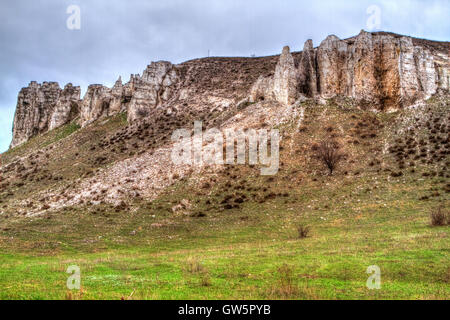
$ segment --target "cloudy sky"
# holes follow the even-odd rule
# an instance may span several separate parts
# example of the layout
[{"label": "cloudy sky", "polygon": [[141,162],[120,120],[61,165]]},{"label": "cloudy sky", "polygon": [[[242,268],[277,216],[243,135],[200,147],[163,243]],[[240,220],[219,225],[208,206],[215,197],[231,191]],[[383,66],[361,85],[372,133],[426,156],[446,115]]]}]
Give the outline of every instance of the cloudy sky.
[{"label": "cloudy sky", "polygon": [[[311,38],[317,46],[327,35],[334,34],[342,38],[358,34],[360,30],[371,28],[431,39],[450,41],[450,0],[369,0],[305,0],[126,0],[11,0],[0,2],[0,152],[7,150],[11,139],[11,130],[18,91],[32,81],[58,81],[61,87],[70,82],[76,85],[81,85],[84,93],[88,84],[99,83],[111,86],[120,75],[127,82],[131,73],[140,73],[151,61],[166,60],[176,63],[208,55],[208,50],[212,56],[259,56],[279,53],[284,45],[290,45],[292,50],[301,50],[304,41]],[[80,30],[71,30],[66,26],[70,15],[66,11],[72,4],[80,7]],[[375,18],[378,11],[380,19]]]}]

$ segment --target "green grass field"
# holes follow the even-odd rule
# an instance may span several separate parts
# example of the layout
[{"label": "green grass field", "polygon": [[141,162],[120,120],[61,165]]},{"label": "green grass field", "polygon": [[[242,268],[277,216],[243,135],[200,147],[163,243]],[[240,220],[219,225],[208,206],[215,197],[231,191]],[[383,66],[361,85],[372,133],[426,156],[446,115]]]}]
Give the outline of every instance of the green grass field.
[{"label": "green grass field", "polygon": [[[229,167],[218,173],[205,170],[201,176],[207,187],[193,184],[196,178],[182,180],[168,189],[154,202],[130,198],[127,208],[118,209],[108,205],[73,207],[35,217],[26,217],[9,214],[0,215],[0,299],[450,299],[450,263],[449,226],[435,227],[430,226],[430,212],[440,205],[449,208],[448,191],[443,193],[449,176],[435,174],[423,176],[431,170],[441,170],[442,162],[432,164],[416,161],[412,170],[403,169],[401,176],[390,174],[398,169],[394,157],[381,151],[380,145],[388,140],[398,139],[399,135],[390,136],[395,114],[379,114],[365,121],[366,113],[359,110],[329,106],[325,109],[315,106],[307,110],[303,127],[296,133],[294,124],[288,124],[281,129],[288,133],[282,141],[282,165],[279,174],[271,178],[260,177],[258,168]],[[26,148],[38,148],[50,141],[59,141],[67,154],[48,159],[48,169],[65,177],[64,181],[40,180],[12,190],[13,195],[0,198],[12,209],[15,199],[23,199],[36,188],[52,187],[56,183],[70,184],[85,168],[80,165],[77,172],[69,166],[74,159],[91,170],[92,163],[83,164],[80,159],[95,158],[88,152],[106,134],[126,125],[122,115],[91,129],[66,128],[32,140],[26,145],[5,153],[3,160],[7,162],[13,157],[26,153]],[[345,145],[350,158],[339,167],[334,176],[325,175],[321,166],[310,159],[306,151],[314,141],[330,131],[330,125]],[[80,266],[81,274],[81,290],[68,290],[66,269],[72,265]],[[368,267],[374,265],[381,269],[381,290],[369,290],[366,286]],[[184,199],[192,205],[187,214],[171,210]],[[298,238],[298,226],[310,226],[310,232],[307,238]],[[224,208],[227,199],[240,204],[232,208]],[[125,158],[127,154],[114,154],[112,160]],[[371,127],[378,119],[385,127]]]},{"label": "green grass field", "polygon": [[[164,205],[184,195],[183,186],[175,187],[157,202],[150,204],[142,203],[136,212],[116,212],[106,207],[86,210],[79,209],[32,219],[17,218],[5,228],[2,220],[0,264],[0,299],[7,299],[232,299],[448,299],[450,295],[449,227],[431,227],[429,221],[430,204],[416,200],[416,192],[400,181],[393,183],[392,188],[354,194],[355,201],[349,203],[347,193],[355,189],[353,178],[340,185],[338,198],[334,189],[325,189],[320,181],[309,186],[306,192],[292,193],[286,198],[275,199],[262,204],[245,204],[241,210],[213,213],[201,218],[174,217]],[[82,290],[68,290],[65,285],[69,275],[65,271],[69,265],[78,265],[81,270]],[[377,264],[381,270],[381,290],[368,290],[366,268]],[[308,238],[298,239],[297,228],[301,223],[312,227]],[[333,194],[335,201],[325,202]],[[429,187],[422,184],[419,189]]]}]

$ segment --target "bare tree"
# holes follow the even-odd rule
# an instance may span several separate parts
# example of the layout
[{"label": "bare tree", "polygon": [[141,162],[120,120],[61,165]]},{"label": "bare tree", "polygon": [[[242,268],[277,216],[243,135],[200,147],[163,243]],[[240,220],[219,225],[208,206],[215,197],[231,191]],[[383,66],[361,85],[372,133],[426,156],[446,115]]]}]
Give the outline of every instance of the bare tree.
[{"label": "bare tree", "polygon": [[343,159],[344,156],[340,149],[339,145],[334,141],[328,138],[320,142],[320,143],[315,149],[316,155],[319,160],[328,168],[330,176],[332,175],[339,162]]}]

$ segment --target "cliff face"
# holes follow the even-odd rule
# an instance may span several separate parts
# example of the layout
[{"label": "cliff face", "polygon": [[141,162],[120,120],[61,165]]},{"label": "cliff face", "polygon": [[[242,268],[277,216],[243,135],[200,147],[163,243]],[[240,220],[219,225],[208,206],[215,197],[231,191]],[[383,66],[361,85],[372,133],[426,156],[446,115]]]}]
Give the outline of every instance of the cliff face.
[{"label": "cliff face", "polygon": [[313,97],[331,98],[337,96],[343,96],[353,98],[381,109],[398,108],[412,103],[419,99],[429,98],[439,90],[449,90],[450,60],[449,56],[450,48],[441,50],[433,50],[415,43],[413,38],[403,37],[387,34],[373,34],[362,31],[357,37],[342,40],[333,35],[327,37],[318,48],[313,48],[311,39],[307,41],[298,63],[294,65],[294,59],[288,48],[284,49],[273,77],[259,79],[252,88],[250,98],[253,102],[264,97],[283,103],[291,103],[296,100],[302,95]]},{"label": "cliff face", "polygon": [[93,85],[89,86],[86,94],[81,104],[81,113],[80,122],[83,127],[100,118],[105,116],[109,116],[120,112],[127,111],[128,117],[128,121],[132,123],[137,120],[148,116],[150,110],[168,101],[172,95],[173,90],[171,89],[177,80],[177,74],[173,65],[170,62],[161,61],[150,64],[142,75],[131,75],[129,82],[123,85],[120,78],[111,89],[101,85]]},{"label": "cliff face", "polygon": [[177,73],[174,65],[169,62],[160,61],[162,62],[152,62],[143,73],[142,77],[136,75],[132,78],[129,90],[131,98],[128,108],[128,121],[132,123],[132,122],[148,116],[151,109],[162,105],[170,100],[174,94],[174,87],[178,79]]},{"label": "cliff face", "polygon": [[62,90],[56,82],[44,82],[42,85],[35,82],[31,82],[28,87],[22,89],[19,94],[14,121],[13,130],[13,139],[11,143],[12,148],[26,141],[30,138],[36,135],[58,127],[74,119],[79,113],[78,107],[80,96],[80,87],[75,87],[70,84],[66,85]]},{"label": "cliff face", "polygon": [[358,36],[342,40],[333,35],[329,36],[315,49],[311,40],[305,42],[302,53],[291,53],[289,47],[285,47],[279,57],[245,58],[213,58],[193,60],[176,66],[166,61],[152,62],[141,75],[131,75],[129,82],[124,84],[120,78],[111,89],[102,85],[90,85],[84,97],[80,101],[80,88],[69,84],[62,91],[57,83],[49,82],[41,85],[33,82],[19,93],[11,147],[17,146],[35,135],[59,127],[79,116],[80,126],[85,126],[100,118],[127,111],[128,122],[132,123],[151,116],[153,110],[160,108],[204,108],[214,112],[230,106],[246,96],[251,101],[270,100],[287,105],[292,104],[300,99],[313,98],[325,99],[340,96],[356,99],[365,105],[382,110],[398,108],[411,104],[420,99],[426,99],[441,90],[450,90],[450,43],[435,42],[385,33],[369,33],[362,31]]}]

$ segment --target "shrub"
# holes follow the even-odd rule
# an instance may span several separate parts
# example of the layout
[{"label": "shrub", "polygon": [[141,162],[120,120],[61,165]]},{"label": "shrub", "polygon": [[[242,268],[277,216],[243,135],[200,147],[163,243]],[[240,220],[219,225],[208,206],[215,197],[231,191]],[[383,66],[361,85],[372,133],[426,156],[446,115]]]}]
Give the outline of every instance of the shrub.
[{"label": "shrub", "polygon": [[186,261],[185,271],[190,274],[194,275],[198,275],[200,278],[200,285],[204,287],[212,286],[210,274],[207,268],[204,267],[202,263],[195,258],[188,258],[187,263]]},{"label": "shrub", "polygon": [[431,221],[431,225],[434,226],[444,226],[449,224],[450,222],[450,215],[448,211],[444,210],[442,206],[439,207],[435,209],[433,209],[430,215]]},{"label": "shrub", "polygon": [[298,237],[301,239],[308,237],[308,236],[310,232],[310,227],[303,225],[299,225],[297,229],[298,233]]},{"label": "shrub", "polygon": [[174,175],[173,173],[172,179],[175,180],[179,179],[180,177],[180,175],[176,173]]},{"label": "shrub", "polygon": [[148,110],[142,109],[143,108],[137,110],[137,114],[139,118],[146,118],[149,114]]},{"label": "shrub", "polygon": [[201,275],[201,286],[206,287],[208,287],[212,285],[211,278],[208,272],[206,272]]},{"label": "shrub", "polygon": [[393,171],[395,172],[391,172],[391,176],[394,177],[399,177],[403,176],[403,172],[399,171],[397,172]]},{"label": "shrub", "polygon": [[322,141],[319,145],[313,146],[313,150],[316,154],[317,158],[328,168],[330,176],[332,175],[339,162],[343,159],[343,154],[341,153],[339,145],[334,141],[327,139]]}]

